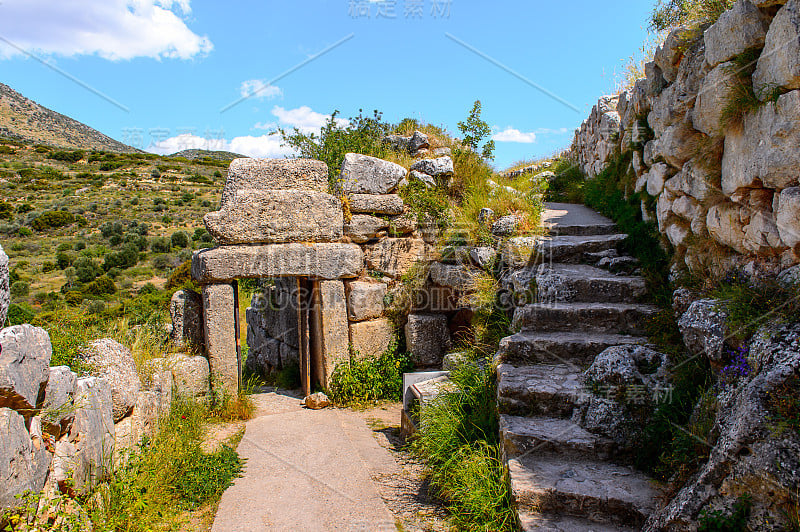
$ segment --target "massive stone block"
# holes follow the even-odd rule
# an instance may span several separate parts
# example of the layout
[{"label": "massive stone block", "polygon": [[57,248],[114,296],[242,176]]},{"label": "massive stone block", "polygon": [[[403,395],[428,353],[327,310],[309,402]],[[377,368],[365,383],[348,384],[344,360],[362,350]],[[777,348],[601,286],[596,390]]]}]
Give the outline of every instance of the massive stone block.
[{"label": "massive stone block", "polygon": [[431,264],[430,273],[430,277],[432,282],[439,286],[451,288],[463,294],[474,288],[474,282],[477,272],[462,264],[443,264],[439,262],[435,262]]},{"label": "massive stone block", "polygon": [[52,457],[45,447],[37,417],[31,422],[31,433],[26,429],[25,420],[21,415],[10,409],[0,408],[0,511],[20,506],[23,502],[15,497],[29,491],[36,493],[42,490],[46,480],[48,470]]},{"label": "massive stone block", "polygon": [[140,387],[140,383],[135,362],[131,353],[128,349],[114,340],[106,338],[91,342],[82,353],[83,357],[95,376],[103,378],[110,384],[112,398],[114,423],[128,415],[134,406]]},{"label": "massive stone block", "polygon": [[173,375],[175,388],[176,393],[182,397],[197,398],[204,398],[208,396],[210,389],[210,368],[208,359],[202,356],[190,356],[182,354],[178,354],[170,357],[166,360],[166,365],[171,371]]},{"label": "massive stone block", "polygon": [[328,192],[328,169],[326,164],[320,161],[307,159],[259,159],[243,158],[232,161],[229,167],[226,184],[223,190],[221,204],[223,208],[234,199],[236,192],[241,189],[262,190],[299,189],[321,192]]},{"label": "massive stone block", "polygon": [[340,200],[327,193],[303,190],[263,190],[239,189],[230,200],[219,211],[206,214],[204,220],[207,229],[220,245],[298,242],[321,242],[337,240],[342,236],[343,213]]},{"label": "massive stone block", "polygon": [[740,211],[740,207],[730,202],[726,202],[714,206],[710,208],[707,216],[707,229],[710,234],[717,242],[730,247],[740,253],[747,253],[747,249],[744,246],[744,225],[741,221]]},{"label": "massive stone block", "polygon": [[434,159],[423,159],[414,163],[411,167],[411,170],[420,172],[435,177],[443,177],[452,176],[454,172],[454,167],[453,160],[449,157],[445,156]]},{"label": "massive stone block", "polygon": [[366,247],[366,257],[367,267],[393,278],[398,278],[405,274],[416,262],[429,259],[433,249],[421,239],[401,238],[387,238],[375,244]]},{"label": "massive stone block", "polygon": [[725,147],[722,163],[722,191],[729,196],[742,187],[752,188],[758,186],[757,179],[766,187],[780,189],[797,185],[800,165],[800,152],[797,148],[800,144],[800,89],[780,96],[776,103],[769,102],[753,113],[745,116],[741,132],[729,131],[725,140]]},{"label": "massive stone block", "polygon": [[790,247],[797,250],[800,243],[800,187],[792,187],[783,190],[778,199],[776,213],[778,231],[783,242]]},{"label": "massive stone block", "polygon": [[179,290],[173,294],[170,303],[170,312],[173,329],[171,334],[172,340],[176,345],[203,346],[202,299],[201,295],[191,290]]},{"label": "massive stone block", "polygon": [[350,324],[350,341],[355,352],[361,357],[372,356],[377,357],[386,352],[390,345],[394,335],[394,330],[390,322],[384,318],[377,319]]},{"label": "massive stone block", "polygon": [[386,194],[394,190],[400,182],[408,173],[406,169],[399,165],[388,161],[360,154],[348,153],[343,160],[340,178],[341,187],[345,192],[352,193],[379,194]]},{"label": "massive stone block", "polygon": [[19,325],[0,330],[0,406],[20,410],[29,410],[37,407],[38,399],[46,384],[49,377],[49,366],[52,354],[52,349],[48,333],[43,329],[27,325]]},{"label": "massive stone block", "polygon": [[284,244],[220,247],[196,252],[193,258],[192,273],[195,280],[201,283],[221,283],[243,278],[280,277],[307,277],[325,279],[333,279],[357,277],[364,267],[364,255],[360,247],[353,244],[321,243],[311,244],[292,243]]},{"label": "massive stone block", "polygon": [[756,70],[753,75],[753,87],[756,94],[762,101],[767,99],[775,88],[792,89],[800,89],[800,0],[789,0],[780,10],[772,22],[767,33],[764,49],[758,61]]},{"label": "massive stone block", "polygon": [[237,395],[239,388],[239,375],[237,347],[235,334],[236,326],[234,312],[235,303],[233,286],[229,284],[216,284],[203,286],[205,347],[210,366],[212,386],[232,396]]},{"label": "massive stone block", "polygon": [[349,359],[349,332],[344,284],[340,281],[322,281],[315,287],[316,295],[314,299],[317,306],[317,319],[314,325],[316,329],[315,335],[319,341],[314,344],[319,351],[314,358],[318,363],[317,373],[324,388],[329,387],[329,380],[337,364]]},{"label": "massive stone block", "polygon": [[84,493],[111,472],[115,429],[112,409],[111,386],[106,380],[92,377],[78,379],[75,401],[76,407],[75,418],[67,438],[63,438],[56,443],[52,474],[55,481],[60,484],[71,478],[78,493]]},{"label": "massive stone block", "polygon": [[715,66],[730,59],[751,48],[763,46],[769,27],[769,20],[761,11],[748,0],[738,0],[731,9],[723,13],[717,21],[705,31],[704,36],[706,49],[705,54],[708,65]]},{"label": "massive stone block", "polygon": [[349,198],[349,206],[352,213],[382,214],[393,215],[399,215],[404,213],[404,203],[401,197],[395,194],[380,195],[366,194],[352,194]]},{"label": "massive stone block", "polygon": [[5,322],[10,301],[9,261],[8,257],[3,250],[2,246],[0,246],[0,328],[2,328]]},{"label": "massive stone block", "polygon": [[46,430],[57,437],[64,431],[68,429],[74,418],[73,402],[77,384],[77,375],[66,366],[49,367],[49,377],[45,390],[45,396],[43,406],[42,420]]},{"label": "massive stone block", "polygon": [[384,300],[387,290],[387,285],[383,283],[357,281],[348,283],[347,288],[348,310],[348,316],[351,321],[361,321],[381,317],[384,310]]},{"label": "massive stone block", "polygon": [[704,79],[700,88],[692,115],[692,123],[695,129],[711,136],[719,136],[724,134],[721,122],[723,112],[728,102],[732,87],[736,81],[734,62],[725,62],[715,67]]}]

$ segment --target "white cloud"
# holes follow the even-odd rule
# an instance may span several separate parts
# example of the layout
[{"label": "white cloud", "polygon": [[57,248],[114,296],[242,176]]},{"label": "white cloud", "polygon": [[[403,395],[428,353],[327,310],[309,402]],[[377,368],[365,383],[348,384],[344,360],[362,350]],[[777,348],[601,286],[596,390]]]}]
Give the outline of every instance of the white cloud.
[{"label": "white cloud", "polygon": [[257,122],[252,128],[252,129],[261,130],[274,130],[278,128],[278,124],[275,122]]},{"label": "white cloud", "polygon": [[[317,133],[325,124],[329,120],[330,116],[313,111],[310,107],[304,106],[294,109],[288,110],[276,105],[271,112],[284,126],[295,128],[306,134]],[[345,126],[349,124],[349,120],[336,118],[336,123],[340,126]]]},{"label": "white cloud", "polygon": [[275,98],[282,97],[283,93],[279,87],[268,84],[267,82],[263,80],[254,79],[242,82],[240,89],[240,93],[242,97],[246,98],[265,99],[270,100]]},{"label": "white cloud", "polygon": [[166,155],[189,149],[198,149],[216,151],[228,151],[252,157],[267,158],[280,158],[293,155],[295,151],[291,148],[282,146],[282,141],[279,135],[244,136],[236,137],[229,141],[224,139],[210,139],[190,134],[184,134],[166,139],[148,148],[148,151],[162,155]]},{"label": "white cloud", "polygon": [[[186,17],[191,11],[190,0],[74,0],[64,1],[42,0],[3,0],[0,21],[0,35],[17,46],[33,52],[65,56],[96,55],[111,60],[127,60],[138,57],[188,59],[211,52],[213,45],[207,36],[199,36],[186,25]],[[19,51],[0,41],[0,59],[21,55]]]},{"label": "white cloud", "polygon": [[526,133],[510,127],[509,127],[504,130],[496,133],[492,136],[492,140],[499,142],[526,143],[536,143],[536,133],[532,132]]}]

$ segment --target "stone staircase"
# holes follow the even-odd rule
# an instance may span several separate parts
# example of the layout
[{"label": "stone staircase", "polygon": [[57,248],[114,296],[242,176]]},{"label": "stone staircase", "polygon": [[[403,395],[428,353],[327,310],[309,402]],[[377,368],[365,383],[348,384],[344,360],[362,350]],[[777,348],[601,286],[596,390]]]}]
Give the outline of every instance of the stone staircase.
[{"label": "stone staircase", "polygon": [[536,302],[518,307],[514,312],[513,328],[517,333],[504,339],[496,356],[501,436],[513,494],[523,530],[581,531],[597,532],[638,530],[656,506],[657,489],[645,475],[627,466],[615,454],[615,442],[584,430],[576,421],[576,409],[590,397],[582,382],[582,373],[604,349],[616,345],[644,343],[645,322],[657,309],[644,303],[646,289],[644,279],[634,275],[612,273],[596,265],[625,270],[636,264],[634,259],[617,256],[616,247],[626,236],[618,234],[612,222],[583,207],[560,204],[549,206],[551,236],[545,246],[547,263],[527,266],[536,285]]}]

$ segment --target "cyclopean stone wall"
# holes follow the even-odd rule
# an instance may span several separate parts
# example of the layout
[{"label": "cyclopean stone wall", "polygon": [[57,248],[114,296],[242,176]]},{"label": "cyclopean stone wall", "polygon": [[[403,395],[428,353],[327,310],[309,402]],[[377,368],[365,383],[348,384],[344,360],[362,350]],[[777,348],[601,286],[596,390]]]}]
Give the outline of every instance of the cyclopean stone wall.
[{"label": "cyclopean stone wall", "polygon": [[[575,135],[570,154],[588,176],[598,175],[617,154],[631,154],[631,167],[637,178],[634,190],[652,196],[655,202],[642,202],[643,217],[657,221],[660,231],[675,248],[679,264],[693,271],[722,270],[743,266],[751,270],[782,270],[800,262],[800,78],[800,0],[739,1],[712,25],[701,29],[679,28],[671,32],[646,68],[646,76],[620,95],[601,98]],[[731,117],[731,92],[740,77],[751,84],[760,103],[744,113],[740,120]],[[740,65],[747,53],[758,59],[743,71]]]}]

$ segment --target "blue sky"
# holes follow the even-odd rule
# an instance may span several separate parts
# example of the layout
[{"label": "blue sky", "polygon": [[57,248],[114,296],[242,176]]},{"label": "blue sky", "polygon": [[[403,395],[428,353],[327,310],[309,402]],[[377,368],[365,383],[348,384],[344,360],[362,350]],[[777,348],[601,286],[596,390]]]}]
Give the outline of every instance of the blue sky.
[{"label": "blue sky", "polygon": [[[126,0],[5,0],[0,5],[0,81],[43,105],[81,121],[119,140],[161,153],[189,147],[223,148],[254,156],[282,156],[287,151],[270,132],[277,125],[313,131],[335,109],[345,118],[378,108],[390,122],[411,116],[458,133],[456,123],[465,118],[475,99],[483,101],[483,117],[496,131],[496,167],[502,168],[517,160],[550,154],[568,146],[574,132],[598,97],[613,90],[624,60],[637,50],[647,36],[646,25],[652,2],[639,0],[553,2],[500,0],[493,3],[464,0],[296,0],[292,1]],[[248,94],[252,96],[223,111],[225,107]],[[293,69],[270,86],[266,83]]]}]

